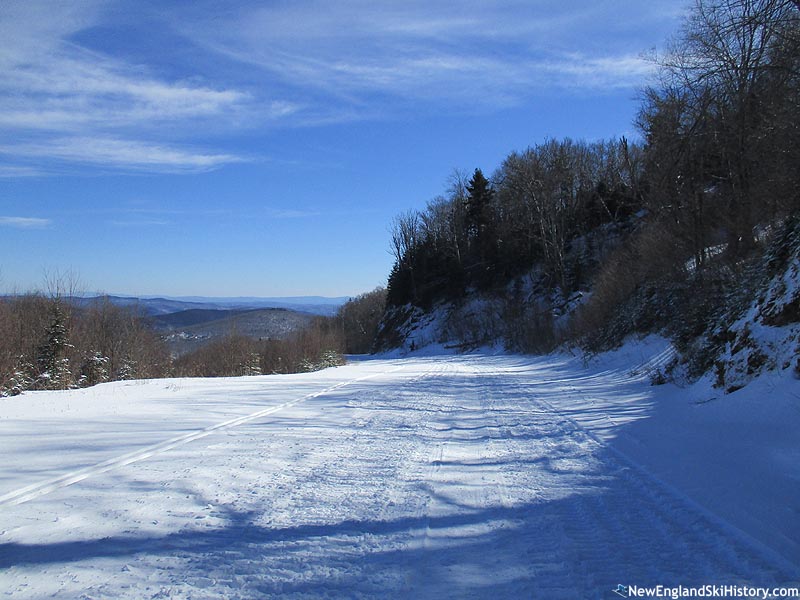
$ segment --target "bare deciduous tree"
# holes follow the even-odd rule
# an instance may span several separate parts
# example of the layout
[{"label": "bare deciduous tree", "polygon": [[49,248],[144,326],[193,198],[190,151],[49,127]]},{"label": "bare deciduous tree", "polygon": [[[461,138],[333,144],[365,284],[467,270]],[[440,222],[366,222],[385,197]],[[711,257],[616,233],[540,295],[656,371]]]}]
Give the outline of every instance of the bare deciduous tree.
[{"label": "bare deciduous tree", "polygon": [[[690,210],[701,212],[707,190],[712,190],[725,200],[729,248],[735,254],[753,244],[753,226],[769,212],[773,218],[779,206],[772,201],[778,180],[786,182],[787,173],[776,170],[783,164],[787,142],[776,144],[775,134],[786,134],[787,119],[797,115],[797,38],[798,22],[797,3],[789,0],[696,0],[695,7],[669,52],[659,60],[661,67],[661,87],[648,89],[643,116],[651,154],[655,153],[662,166],[672,162],[672,168],[661,169],[667,176],[669,188],[687,181],[694,181],[694,189],[685,194]],[[673,123],[660,128],[658,121],[671,113]],[[794,126],[790,136],[798,137]]]}]

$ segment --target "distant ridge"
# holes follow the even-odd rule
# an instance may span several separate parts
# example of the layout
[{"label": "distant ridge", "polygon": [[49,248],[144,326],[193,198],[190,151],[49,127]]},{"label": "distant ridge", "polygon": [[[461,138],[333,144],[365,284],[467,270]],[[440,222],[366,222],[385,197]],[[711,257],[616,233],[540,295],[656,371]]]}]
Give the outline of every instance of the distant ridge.
[{"label": "distant ridge", "polygon": [[322,305],[335,305],[339,306],[345,303],[351,297],[347,296],[338,297],[308,296],[268,297],[255,297],[247,296],[225,297],[185,296],[163,296],[159,297],[151,296],[141,296],[142,299],[160,299],[184,302],[207,304],[288,304],[295,305],[299,304]]},{"label": "distant ridge", "polygon": [[202,310],[247,310],[271,308],[279,308],[322,316],[333,316],[350,297],[297,296],[293,297],[217,297],[187,296],[183,297],[155,296],[99,295],[83,296],[75,299],[76,303],[84,306],[103,298],[115,305],[136,307],[148,316],[165,315],[193,309]]},{"label": "distant ridge", "polygon": [[309,325],[318,315],[279,307],[250,309],[190,309],[173,313],[150,316],[150,320],[156,330],[160,332],[174,355],[182,355],[197,349],[212,341],[233,333],[237,333],[254,339],[281,339]]}]

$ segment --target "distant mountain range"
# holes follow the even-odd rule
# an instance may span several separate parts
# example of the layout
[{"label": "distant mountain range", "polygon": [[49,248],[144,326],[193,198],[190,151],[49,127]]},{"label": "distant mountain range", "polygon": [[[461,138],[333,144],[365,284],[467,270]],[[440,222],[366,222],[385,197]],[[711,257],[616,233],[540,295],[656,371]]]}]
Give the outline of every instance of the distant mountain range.
[{"label": "distant mountain range", "polygon": [[155,330],[159,332],[174,355],[182,355],[197,349],[214,340],[235,333],[259,340],[284,338],[296,331],[303,329],[317,317],[313,314],[284,308],[247,309],[216,309],[202,308],[150,316],[149,319]]},{"label": "distant mountain range", "polygon": [[147,316],[165,315],[190,310],[219,310],[223,311],[279,308],[316,315],[331,316],[350,298],[346,297],[330,297],[310,296],[262,298],[258,297],[163,297],[149,296],[137,297],[109,295],[108,296],[87,296],[76,299],[76,303],[86,305],[104,297],[117,306],[135,306]]},{"label": "distant mountain range", "polygon": [[138,297],[115,295],[72,296],[71,302],[79,308],[87,308],[99,301],[107,301],[116,306],[133,308],[150,323],[153,328],[164,340],[174,355],[182,355],[197,349],[208,343],[235,332],[259,340],[284,338],[296,331],[303,329],[317,316],[333,316],[349,298],[312,296],[263,298],[257,297],[158,297],[152,296]]}]

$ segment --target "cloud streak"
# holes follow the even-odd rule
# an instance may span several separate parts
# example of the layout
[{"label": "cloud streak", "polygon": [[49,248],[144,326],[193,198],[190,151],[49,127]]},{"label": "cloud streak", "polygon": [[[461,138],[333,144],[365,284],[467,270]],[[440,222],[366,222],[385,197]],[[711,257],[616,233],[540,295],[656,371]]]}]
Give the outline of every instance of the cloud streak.
[{"label": "cloud streak", "polygon": [[[108,169],[192,172],[210,169],[242,159],[225,153],[196,151],[162,140],[162,128],[169,127],[172,134],[192,131],[198,124],[235,119],[245,112],[252,99],[248,93],[223,85],[203,85],[186,80],[165,80],[151,74],[152,68],[133,64],[89,49],[70,41],[75,34],[102,21],[101,5],[94,2],[54,3],[33,1],[22,3],[6,3],[0,9],[0,35],[5,41],[0,53],[0,132],[10,134],[22,143],[3,146],[2,152],[32,165],[0,168],[0,176],[10,177],[48,170],[51,163],[100,166]],[[275,105],[275,114],[290,111],[291,107]]]},{"label": "cloud streak", "polygon": [[49,219],[30,217],[8,216],[0,216],[0,227],[8,227],[20,229],[44,229],[50,227],[53,222]]},{"label": "cloud streak", "polygon": [[42,171],[28,166],[8,165],[0,165],[0,178],[16,178],[39,177],[45,174]]},{"label": "cloud streak", "polygon": [[[253,66],[288,85],[323,95],[332,104],[356,106],[368,115],[379,106],[384,108],[406,104],[420,108],[433,107],[494,109],[522,103],[531,96],[575,90],[594,93],[639,86],[652,69],[638,55],[645,50],[633,41],[634,30],[661,16],[666,2],[633,3],[628,15],[610,14],[609,2],[560,3],[547,0],[532,2],[504,0],[459,3],[457,12],[452,3],[434,0],[381,3],[353,0],[337,3],[335,11],[319,1],[307,0],[287,4],[245,7],[228,18],[225,27],[211,27],[208,22],[188,23],[184,33],[222,55]],[[604,26],[604,21],[614,22],[621,31],[602,47],[587,41],[598,37],[596,28]]]},{"label": "cloud streak", "polygon": [[[488,111],[523,105],[533,97],[561,93],[601,93],[639,86],[652,70],[638,55],[643,51],[636,33],[661,21],[674,9],[674,0],[577,0],[571,4],[556,0],[466,0],[456,5],[444,0],[408,0],[398,2],[299,0],[288,3],[265,3],[248,0],[224,3],[202,0],[170,6],[148,0],[85,0],[69,3],[29,0],[0,4],[0,133],[17,142],[2,147],[11,164],[0,168],[0,178],[46,173],[55,163],[61,171],[89,166],[113,170],[188,173],[214,169],[247,159],[236,152],[198,149],[217,145],[200,139],[203,132],[234,138],[245,131],[268,131],[271,126],[304,126],[415,114]],[[119,30],[149,41],[153,28],[169,41],[161,51],[149,51],[140,43],[114,44]]]},{"label": "cloud streak", "polygon": [[103,137],[67,137],[48,139],[44,142],[27,143],[0,146],[0,153],[31,159],[42,159],[102,167],[108,167],[136,171],[149,171],[171,173],[191,173],[207,171],[229,163],[244,162],[245,158],[231,154],[191,151],[166,145],[129,140]]}]

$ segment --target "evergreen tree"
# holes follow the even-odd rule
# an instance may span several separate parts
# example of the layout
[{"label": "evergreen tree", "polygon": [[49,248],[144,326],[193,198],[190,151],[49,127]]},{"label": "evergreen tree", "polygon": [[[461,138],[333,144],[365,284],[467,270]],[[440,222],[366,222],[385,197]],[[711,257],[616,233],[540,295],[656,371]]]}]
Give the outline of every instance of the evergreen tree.
[{"label": "evergreen tree", "polygon": [[122,381],[135,379],[137,376],[137,370],[138,366],[136,361],[127,356],[121,361],[120,369],[119,367],[115,378]]},{"label": "evergreen tree", "polygon": [[46,331],[45,340],[39,349],[38,357],[40,385],[47,389],[67,389],[72,382],[69,360],[66,354],[69,347],[67,323],[66,318],[58,302],[54,302],[51,311],[50,323]]},{"label": "evergreen tree", "polygon": [[466,226],[468,237],[477,241],[483,237],[488,227],[491,216],[490,209],[494,194],[489,182],[485,177],[480,169],[475,169],[474,173],[468,184],[467,189],[468,195],[466,199]]},{"label": "evergreen tree", "polygon": [[78,382],[78,386],[85,387],[92,386],[101,383],[109,381],[108,367],[110,362],[109,358],[104,356],[99,351],[94,351],[86,356],[80,370],[80,378]]},{"label": "evergreen tree", "polygon": [[490,278],[495,266],[496,252],[496,240],[492,207],[494,196],[494,191],[480,169],[475,169],[474,173],[467,186],[466,211],[465,221],[467,237],[469,241],[473,265],[476,269],[475,273],[476,283],[481,284],[486,282],[488,273]]},{"label": "evergreen tree", "polygon": [[19,356],[13,371],[4,383],[0,387],[0,397],[18,395],[29,389],[34,382],[31,375],[34,370],[33,366],[29,363],[24,356]]}]

